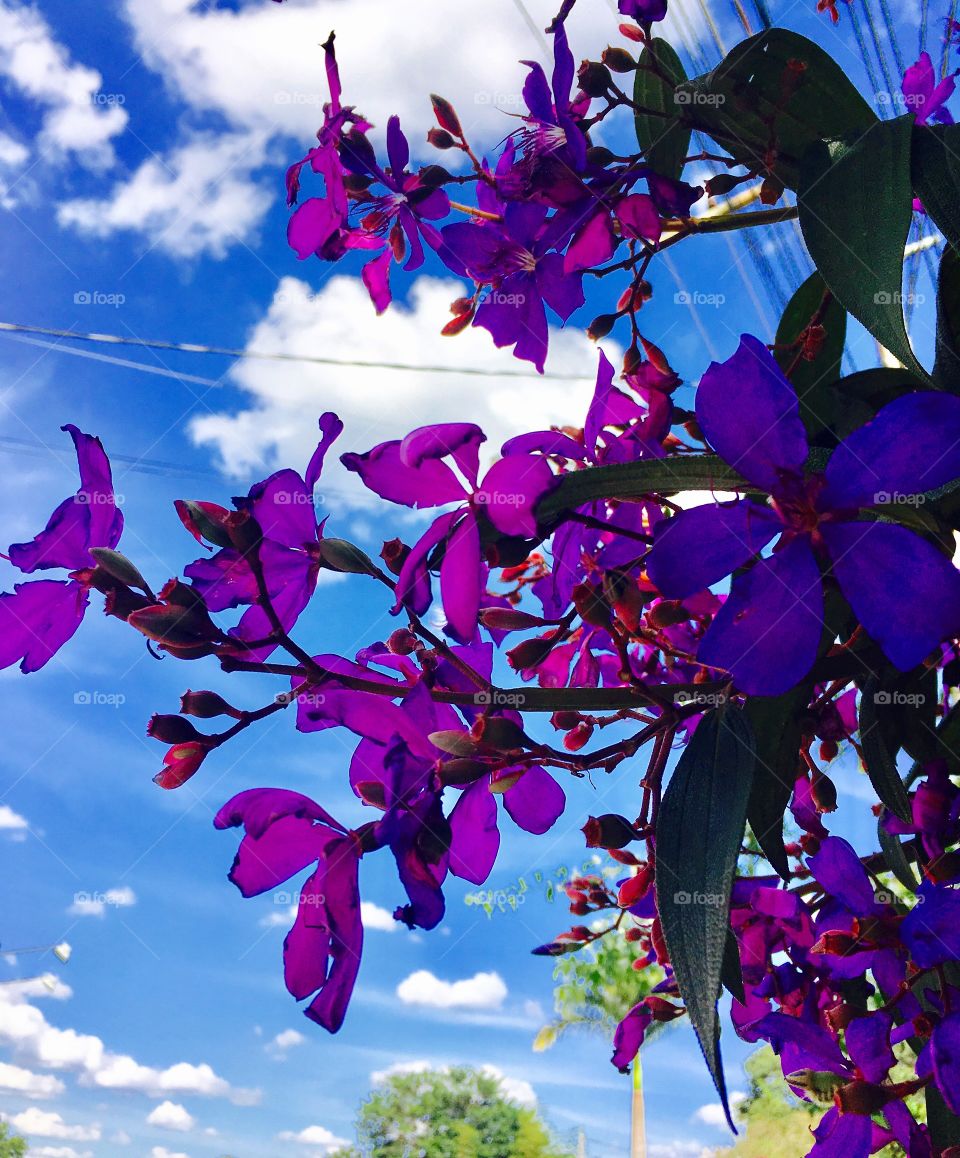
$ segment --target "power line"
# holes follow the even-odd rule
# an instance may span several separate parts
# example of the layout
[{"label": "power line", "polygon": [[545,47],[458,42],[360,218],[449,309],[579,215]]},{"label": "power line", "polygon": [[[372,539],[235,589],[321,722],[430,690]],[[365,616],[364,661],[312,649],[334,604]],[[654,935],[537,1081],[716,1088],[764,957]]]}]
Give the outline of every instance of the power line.
[{"label": "power line", "polygon": [[[272,360],[352,368],[388,370],[418,373],[436,373],[493,378],[507,378],[576,381],[590,381],[595,375],[588,374],[544,373],[505,370],[500,371],[468,367],[457,367],[352,359],[339,359],[313,355],[302,355],[239,349],[190,343],[182,343],[98,333],[87,333],[0,321],[0,332],[38,334],[61,339],[199,354],[210,354],[241,359]],[[126,363],[134,367],[159,372],[159,368],[145,367],[139,363]],[[204,385],[215,385],[214,380],[199,378],[193,380]],[[170,376],[181,377],[189,381],[191,377],[167,371]],[[66,351],[69,347],[54,346]]]}]

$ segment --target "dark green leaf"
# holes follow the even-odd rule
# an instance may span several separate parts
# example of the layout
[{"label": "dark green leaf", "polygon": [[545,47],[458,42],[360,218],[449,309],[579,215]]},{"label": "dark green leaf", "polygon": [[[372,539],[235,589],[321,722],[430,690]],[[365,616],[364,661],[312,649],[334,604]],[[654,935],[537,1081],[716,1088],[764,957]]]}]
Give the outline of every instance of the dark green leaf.
[{"label": "dark green leaf", "polygon": [[938,1152],[953,1146],[960,1145],[960,1119],[951,1113],[938,1089],[932,1082],[925,1090],[927,1124],[930,1132],[930,1140]]},{"label": "dark green leaf", "polygon": [[[735,47],[714,70],[679,87],[678,97],[685,101],[685,120],[694,128],[701,129],[726,148],[741,164],[766,173],[772,122],[777,142],[771,174],[789,188],[797,188],[801,160],[810,145],[823,138],[848,137],[876,125],[878,119],[839,64],[813,42],[788,30],[773,28],[747,39]],[[784,101],[784,82],[792,61],[806,66],[797,88]]]},{"label": "dark green leaf", "polygon": [[686,455],[682,458],[650,459],[598,467],[589,470],[572,472],[563,476],[558,487],[543,499],[537,509],[537,518],[543,524],[564,511],[576,508],[588,502],[613,498],[637,499],[652,493],[669,495],[687,490],[755,490],[731,467],[715,454]]},{"label": "dark green leaf", "polygon": [[748,807],[747,818],[752,832],[764,854],[777,873],[785,879],[791,878],[783,837],[783,819],[792,794],[797,775],[798,754],[801,736],[800,712],[808,702],[809,686],[803,685],[779,697],[750,697],[744,709],[751,725],[755,740],[756,763]]},{"label": "dark green leaf", "polygon": [[852,142],[832,139],[812,146],[804,158],[798,195],[800,226],[812,259],[836,298],[875,338],[913,372],[926,376],[912,351],[905,326],[902,307],[903,252],[912,219],[912,191],[909,168],[912,115],[879,123]]},{"label": "dark green leaf", "polygon": [[882,706],[891,693],[882,690],[879,680],[872,676],[865,682],[862,690],[859,723],[861,742],[867,773],[880,800],[896,815],[905,820],[911,820],[910,802],[897,769],[895,757],[888,748],[879,717],[878,708]]},{"label": "dark green leaf", "polygon": [[721,969],[721,984],[741,1004],[745,1003],[745,992],[739,948],[736,936],[732,929],[728,927]]},{"label": "dark green leaf", "polygon": [[953,393],[960,393],[960,253],[952,248],[946,248],[941,258],[938,280],[937,301],[936,357],[932,374],[934,381],[940,388]]},{"label": "dark green leaf", "polygon": [[740,709],[727,706],[706,714],[680,757],[662,801],[657,826],[656,861],[657,907],[676,980],[729,1121],[730,1115],[719,1049],[720,1028],[717,1009],[729,928],[730,891],[743,835],[755,760],[752,732],[748,718]]},{"label": "dark green leaf", "polygon": [[[803,283],[790,300],[779,323],[776,336],[777,360],[795,388],[800,401],[801,415],[809,435],[813,437],[825,429],[835,430],[839,415],[839,400],[832,385],[841,376],[841,363],[846,337],[847,311],[828,292],[822,277],[816,271]],[[814,318],[825,330],[823,344],[812,361],[799,356],[795,344]]]},{"label": "dark green leaf", "polygon": [[[836,389],[847,399],[864,403],[869,408],[871,417],[886,404],[905,394],[928,387],[928,382],[903,368],[877,367],[851,374],[839,380],[836,384]],[[868,419],[864,418],[857,426]]]},{"label": "dark green leaf", "polygon": [[[639,107],[669,113],[678,113],[679,107],[675,99],[675,88],[687,79],[682,63],[672,46],[664,39],[654,38],[643,48],[635,75],[634,100]],[[656,172],[673,179],[678,179],[681,175],[689,148],[691,131],[681,123],[678,115],[670,118],[636,112],[635,119],[637,140],[647,162]]]},{"label": "dark green leaf", "polygon": [[889,833],[883,823],[884,818],[882,814],[878,822],[878,838],[880,849],[889,870],[903,886],[911,891],[915,891],[919,883],[918,879],[912,868],[901,841],[897,835]]},{"label": "dark green leaf", "polygon": [[914,126],[911,169],[913,187],[928,213],[953,246],[960,245],[960,154],[960,125],[921,126]]}]

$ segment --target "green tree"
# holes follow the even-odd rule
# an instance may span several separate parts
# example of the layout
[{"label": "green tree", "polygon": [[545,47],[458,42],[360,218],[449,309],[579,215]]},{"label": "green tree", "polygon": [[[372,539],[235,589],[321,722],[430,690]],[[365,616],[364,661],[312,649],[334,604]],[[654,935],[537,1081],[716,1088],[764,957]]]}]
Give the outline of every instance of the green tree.
[{"label": "green tree", "polygon": [[27,1151],[28,1145],[25,1139],[19,1136],[12,1135],[9,1131],[9,1127],[4,1123],[0,1121],[0,1158],[23,1158]]},{"label": "green tree", "polygon": [[780,1063],[771,1049],[766,1046],[752,1053],[744,1065],[749,1084],[748,1096],[737,1108],[736,1116],[744,1128],[741,1138],[733,1147],[719,1151],[716,1158],[795,1158],[799,1154],[805,1154],[812,1144],[810,1130],[824,1113],[824,1107],[801,1101],[793,1095],[783,1079]]},{"label": "green tree", "polygon": [[519,1106],[504,1093],[498,1078],[464,1066],[392,1075],[381,1088],[374,1091],[360,1109],[357,1124],[358,1148],[340,1152],[336,1158],[354,1158],[355,1154],[369,1158],[571,1158],[568,1152],[556,1147],[547,1129],[534,1112]]}]

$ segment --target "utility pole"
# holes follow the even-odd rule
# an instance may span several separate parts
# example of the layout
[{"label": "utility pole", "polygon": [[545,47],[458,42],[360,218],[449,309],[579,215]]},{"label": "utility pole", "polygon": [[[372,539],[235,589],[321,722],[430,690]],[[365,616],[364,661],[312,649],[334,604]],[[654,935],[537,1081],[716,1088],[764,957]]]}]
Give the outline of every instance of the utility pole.
[{"label": "utility pole", "polygon": [[586,1136],[584,1130],[580,1128],[578,1135],[577,1154],[577,1158],[587,1158],[586,1141]]},{"label": "utility pole", "polygon": [[642,1069],[639,1052],[634,1060],[632,1070],[631,1139],[630,1158],[647,1158],[647,1150],[645,1130],[645,1111],[643,1091]]}]

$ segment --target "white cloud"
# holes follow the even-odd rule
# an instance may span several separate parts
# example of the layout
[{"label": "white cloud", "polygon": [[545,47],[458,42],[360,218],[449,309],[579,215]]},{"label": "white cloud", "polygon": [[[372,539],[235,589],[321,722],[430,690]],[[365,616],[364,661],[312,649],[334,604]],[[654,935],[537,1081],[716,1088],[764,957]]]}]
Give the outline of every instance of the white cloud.
[{"label": "white cloud", "polygon": [[11,831],[16,832],[26,830],[29,826],[27,820],[7,805],[0,805],[0,831]]},{"label": "white cloud", "polygon": [[117,232],[130,232],[141,235],[148,242],[147,251],[156,248],[174,257],[189,258],[205,254],[221,258],[232,244],[250,240],[272,201],[272,195],[251,182],[252,175],[266,160],[266,137],[261,133],[193,133],[164,157],[154,156],[144,161],[130,177],[116,185],[106,198],[69,200],[58,207],[57,215],[60,226],[71,227],[88,236],[102,238]]},{"label": "white cloud", "polygon": [[131,907],[136,904],[137,899],[133,890],[128,885],[110,889],[103,893],[94,893],[80,892],[75,894],[73,902],[67,911],[69,915],[78,916],[91,916],[101,918],[105,916],[108,907],[122,908]]},{"label": "white cloud", "polygon": [[284,927],[289,928],[297,916],[298,908],[298,904],[293,904],[279,912],[275,911],[267,914],[258,921],[259,926],[265,928]]},{"label": "white cloud", "polygon": [[496,972],[479,972],[471,978],[452,982],[439,979],[427,970],[417,970],[397,986],[396,994],[403,1003],[443,1009],[499,1009],[508,993],[504,980]]},{"label": "white cloud", "polygon": [[62,1093],[65,1088],[64,1083],[54,1076],[37,1074],[18,1066],[6,1063],[0,1063],[0,1090],[18,1093],[29,1098],[48,1098]]},{"label": "white cloud", "polygon": [[151,1149],[149,1158],[189,1158],[189,1156],[181,1152],[172,1152],[161,1146],[155,1146]]},{"label": "white cloud", "polygon": [[372,1085],[379,1085],[383,1084],[395,1075],[426,1072],[434,1068],[429,1061],[422,1059],[417,1059],[409,1061],[394,1063],[384,1069],[371,1072],[370,1078]]},{"label": "white cloud", "polygon": [[42,128],[38,138],[39,149],[61,154],[72,154],[87,167],[98,169],[111,165],[115,159],[111,140],[124,130],[128,119],[120,94],[102,94],[101,89],[102,77],[97,71],[72,62],[65,48],[53,39],[50,29],[37,9],[0,0],[0,76],[22,96],[44,110]]},{"label": "white cloud", "polygon": [[[498,1066],[489,1063],[479,1066],[480,1071],[498,1082],[505,1096],[523,1107],[534,1107],[537,1103],[537,1097],[531,1085],[528,1081],[511,1077],[505,1074]],[[381,1085],[396,1075],[424,1073],[429,1071],[446,1072],[450,1067],[445,1065],[435,1066],[423,1058],[395,1063],[384,1069],[372,1072],[370,1078],[373,1085]]]},{"label": "white cloud", "polygon": [[289,1050],[305,1043],[306,1037],[298,1031],[291,1028],[278,1033],[264,1048],[274,1057],[283,1058]]},{"label": "white cloud", "polygon": [[48,1146],[44,1145],[39,1147],[31,1147],[28,1153],[28,1158],[94,1158],[93,1151],[87,1150],[81,1152],[70,1146]]},{"label": "white cloud", "polygon": [[[723,1107],[720,1103],[711,1103],[699,1107],[695,1112],[694,1117],[702,1123],[726,1130],[728,1127]],[[737,1106],[744,1101],[746,1095],[738,1090],[730,1093],[729,1101],[735,1117]]]},{"label": "white cloud", "polygon": [[[507,114],[516,113],[525,72],[518,58],[543,57],[543,50],[510,0],[496,0],[453,8],[443,0],[307,0],[282,6],[252,4],[238,11],[197,5],[191,0],[126,0],[126,11],[139,52],[187,104],[223,114],[231,123],[262,126],[310,142],[322,118],[321,103],[328,99],[320,44],[334,27],[346,103],[355,105],[381,129],[392,112],[398,114],[416,147],[433,121],[427,94],[438,91],[454,103],[465,128],[474,140],[493,145],[514,125]],[[618,17],[604,5],[589,5],[589,13],[575,8],[571,20],[576,52],[599,51],[615,32]],[[534,20],[541,29],[556,12],[556,0],[529,0]]]},{"label": "white cloud", "polygon": [[101,1128],[97,1123],[89,1126],[69,1125],[65,1122],[59,1113],[40,1110],[36,1107],[31,1107],[21,1113],[7,1119],[13,1127],[24,1134],[74,1141],[98,1141],[101,1136]]},{"label": "white cloud", "polygon": [[366,930],[375,930],[392,933],[396,931],[398,924],[394,919],[391,912],[372,902],[361,901],[361,919]]},{"label": "white cloud", "polygon": [[166,1129],[184,1132],[190,1131],[195,1126],[195,1118],[180,1104],[168,1100],[161,1103],[152,1110],[146,1119],[146,1124]]},{"label": "white cloud", "polygon": [[[207,1064],[180,1062],[163,1069],[142,1065],[130,1056],[110,1052],[98,1036],[56,1027],[48,1023],[42,1012],[23,998],[44,994],[24,991],[22,987],[2,986],[0,990],[0,1041],[43,1067],[58,1070],[73,1070],[78,1072],[81,1084],[108,1089],[125,1089],[156,1097],[177,1093],[226,1098],[239,1105],[255,1104],[259,1099],[259,1091],[233,1087]],[[58,996],[56,991],[48,996]]]},{"label": "white cloud", "polygon": [[[423,373],[293,364],[247,359],[230,371],[234,381],[250,394],[250,405],[239,411],[195,418],[190,430],[196,442],[214,447],[229,474],[271,469],[278,463],[305,465],[317,441],[316,419],[325,409],[339,412],[347,427],[329,459],[320,488],[329,503],[370,504],[369,493],[338,464],[337,455],[347,450],[365,451],[381,440],[405,436],[420,416],[434,422],[474,420],[487,432],[490,460],[507,437],[551,424],[583,421],[592,394],[598,353],[582,332],[552,330],[549,368],[585,375],[582,381],[541,380],[531,368],[529,378],[497,377],[478,379],[456,373]],[[497,350],[486,330],[470,329],[452,340],[439,332],[449,317],[449,304],[464,291],[462,282],[421,277],[411,287],[410,305],[395,305],[378,319],[359,279],[339,275],[330,279],[318,294],[298,278],[283,278],[266,315],[250,335],[247,349],[306,356],[329,353],[339,359],[469,367],[515,374],[527,368],[505,350]]]},{"label": "white cloud", "polygon": [[131,1136],[124,1130],[119,1130],[114,1133],[109,1140],[113,1143],[119,1145],[129,1145],[132,1140]]},{"label": "white cloud", "polygon": [[286,1131],[280,1133],[277,1138],[282,1141],[295,1142],[307,1145],[319,1146],[323,1148],[320,1152],[323,1156],[349,1144],[346,1140],[338,1137],[324,1127],[316,1125],[311,1125],[298,1132]]}]

